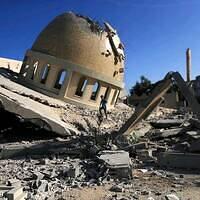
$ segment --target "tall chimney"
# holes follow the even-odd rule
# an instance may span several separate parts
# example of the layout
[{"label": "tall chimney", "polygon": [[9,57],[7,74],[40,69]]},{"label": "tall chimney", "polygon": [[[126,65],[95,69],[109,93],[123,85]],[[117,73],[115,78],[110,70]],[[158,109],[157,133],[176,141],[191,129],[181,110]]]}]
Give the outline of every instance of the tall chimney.
[{"label": "tall chimney", "polygon": [[187,81],[188,83],[191,79],[191,50],[188,48],[186,52],[186,75]]}]

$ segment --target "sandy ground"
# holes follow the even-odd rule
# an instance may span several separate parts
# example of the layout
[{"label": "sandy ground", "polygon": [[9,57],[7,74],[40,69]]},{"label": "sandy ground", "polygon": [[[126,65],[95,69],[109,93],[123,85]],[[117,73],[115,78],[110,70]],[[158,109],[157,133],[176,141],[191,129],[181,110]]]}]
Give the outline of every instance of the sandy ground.
[{"label": "sandy ground", "polygon": [[[147,200],[151,197],[155,200],[165,200],[165,195],[170,194],[174,194],[181,200],[200,200],[200,185],[195,185],[194,182],[200,179],[200,174],[189,174],[175,173],[169,172],[169,177],[161,177],[148,172],[146,173],[142,173],[135,170],[133,172],[135,178],[127,184],[123,184],[124,192],[111,192],[110,190],[111,186],[117,183],[108,183],[102,186],[88,187],[79,189],[75,188],[75,189],[72,188],[68,191],[63,192],[63,198],[67,200],[112,200],[117,199],[126,200],[130,199]],[[183,174],[184,178],[176,178],[182,176]]]}]

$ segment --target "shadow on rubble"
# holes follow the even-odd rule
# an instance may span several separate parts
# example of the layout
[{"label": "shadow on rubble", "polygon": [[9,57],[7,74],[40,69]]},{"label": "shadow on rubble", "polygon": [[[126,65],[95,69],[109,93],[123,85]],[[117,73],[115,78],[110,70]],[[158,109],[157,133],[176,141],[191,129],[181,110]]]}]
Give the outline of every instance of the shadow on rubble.
[{"label": "shadow on rubble", "polygon": [[[34,125],[33,121],[36,122],[36,119],[34,119],[26,120],[15,114],[8,112],[3,109],[0,109],[1,122],[0,125],[0,143],[15,142],[26,141],[51,139],[59,136],[55,133],[51,132],[51,128],[48,125],[41,121],[38,121],[38,125]],[[41,128],[42,125],[45,128]]]},{"label": "shadow on rubble", "polygon": [[[36,125],[30,121],[25,120],[15,114],[7,112],[3,109],[0,109],[1,122],[0,125],[0,144],[4,146],[0,150],[0,159],[17,159],[31,157],[50,157],[54,156],[58,157],[67,156],[74,158],[90,158],[95,156],[101,149],[108,148],[106,139],[101,136],[101,141],[102,142],[98,141],[99,145],[96,145],[97,141],[97,137],[89,136],[74,136],[62,137],[54,132],[51,132],[51,127],[44,127],[48,130],[41,128],[41,120],[39,126]],[[43,124],[44,126],[48,126],[48,124]]]},{"label": "shadow on rubble", "polygon": [[2,68],[0,66],[0,75],[4,76],[4,77],[9,79],[13,81],[16,81],[17,83],[18,79],[18,73],[11,71],[13,70]]}]

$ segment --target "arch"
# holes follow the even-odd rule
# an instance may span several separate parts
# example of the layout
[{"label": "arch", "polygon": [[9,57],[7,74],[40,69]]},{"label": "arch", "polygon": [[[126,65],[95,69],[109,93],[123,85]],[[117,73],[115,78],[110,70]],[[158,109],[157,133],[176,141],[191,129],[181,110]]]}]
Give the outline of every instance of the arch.
[{"label": "arch", "polygon": [[76,95],[80,97],[82,96],[86,87],[88,81],[85,77],[81,77],[78,84],[75,94]]},{"label": "arch", "polygon": [[43,85],[46,81],[50,70],[50,66],[48,63],[43,69],[41,77],[41,83],[43,83]]},{"label": "arch", "polygon": [[32,72],[31,79],[33,80],[35,76],[39,63],[40,62],[36,61],[33,66],[33,71]]},{"label": "arch", "polygon": [[61,70],[58,74],[54,87],[54,88],[58,89],[62,89],[61,88],[67,75],[67,71],[65,70]]},{"label": "arch", "polygon": [[90,99],[92,100],[96,100],[96,98],[100,88],[100,83],[99,82],[95,82],[95,85],[94,83],[92,93]]}]

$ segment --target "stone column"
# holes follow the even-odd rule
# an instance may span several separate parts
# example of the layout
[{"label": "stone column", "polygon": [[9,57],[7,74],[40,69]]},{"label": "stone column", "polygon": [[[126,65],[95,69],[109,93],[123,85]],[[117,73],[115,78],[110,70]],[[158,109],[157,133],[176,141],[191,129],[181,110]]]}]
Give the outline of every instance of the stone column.
[{"label": "stone column", "polygon": [[92,93],[92,89],[94,82],[95,81],[89,78],[87,78],[88,81],[86,85],[85,89],[83,93],[82,99],[84,100],[82,101],[88,102],[90,99]]},{"label": "stone column", "polygon": [[32,76],[33,70],[33,61],[34,63],[33,59],[29,58],[29,59],[25,67],[26,69],[27,64],[29,66],[26,70],[27,74],[25,78],[26,79],[30,80]]},{"label": "stone column", "polygon": [[50,69],[48,74],[47,79],[45,83],[45,87],[48,89],[50,89],[54,88],[55,83],[57,79],[58,74],[61,69],[57,66],[54,66],[50,65]]},{"label": "stone column", "polygon": [[40,83],[41,79],[41,74],[43,69],[46,64],[46,62],[41,60],[40,60],[38,64],[38,67],[35,74],[34,79],[33,79],[35,83]]},{"label": "stone column", "polygon": [[61,88],[59,92],[59,97],[65,97],[68,87],[69,86],[72,74],[72,71],[68,69],[69,70],[66,70],[67,73],[65,79]]}]

